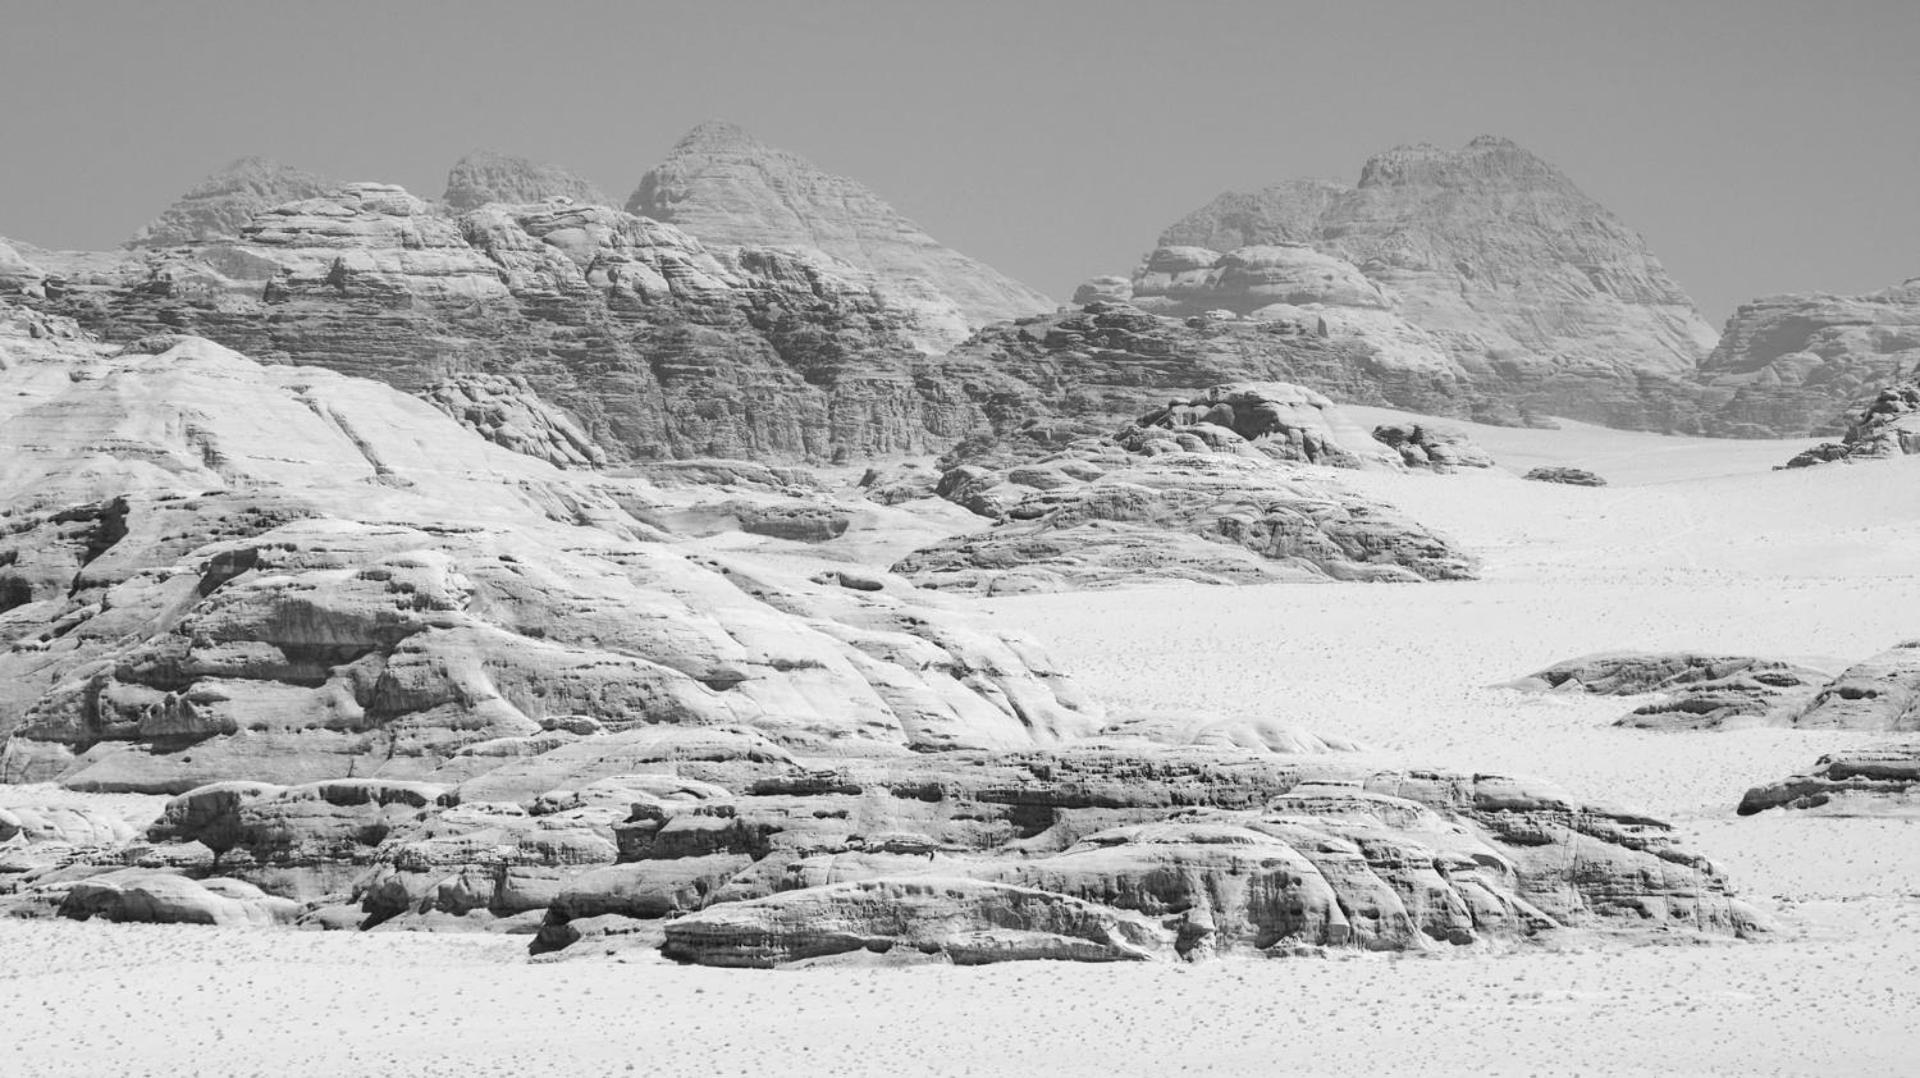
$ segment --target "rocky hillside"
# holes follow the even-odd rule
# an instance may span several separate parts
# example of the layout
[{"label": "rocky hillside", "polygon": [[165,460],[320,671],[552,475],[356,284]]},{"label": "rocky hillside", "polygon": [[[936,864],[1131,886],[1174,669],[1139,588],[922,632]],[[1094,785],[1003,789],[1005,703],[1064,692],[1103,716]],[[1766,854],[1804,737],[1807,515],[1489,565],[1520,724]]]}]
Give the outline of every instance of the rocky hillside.
[{"label": "rocky hillside", "polygon": [[886,279],[918,286],[954,300],[973,326],[1054,310],[1054,301],[983,264],[943,246],[860,183],[824,172],[799,156],[763,144],[735,125],[710,121],[691,130],[659,165],[645,175],[626,203],[629,212],[674,224],[708,243],[766,246],[802,246],[821,250]]},{"label": "rocky hillside", "polygon": [[623,508],[655,497],[645,481],[596,479],[586,485],[545,463],[494,446],[426,403],[377,383],[310,368],[261,365],[203,339],[160,335],[124,351],[87,340],[68,324],[0,308],[0,503],[10,512],[0,551],[0,781],[59,781],[77,789],[175,792],[222,779],[303,782],[352,776],[418,779],[452,767],[478,772],[570,745],[581,736],[667,724],[736,740],[868,751],[1032,745],[1093,732],[1100,723],[1035,649],[885,594],[750,574],[674,547]]},{"label": "rocky hillside", "polygon": [[1730,421],[1781,435],[1799,436],[1843,433],[1849,410],[1865,404],[1880,388],[1920,373],[1920,277],[1867,295],[1788,294],[1763,298],[1740,306],[1729,321],[1718,347],[1702,363],[1700,373],[1717,410]]},{"label": "rocky hillside", "polygon": [[1694,430],[1710,427],[1691,400],[1694,368],[1713,346],[1714,332],[1636,234],[1552,167],[1508,140],[1482,136],[1456,152],[1425,145],[1397,148],[1368,160],[1354,186],[1301,180],[1250,193],[1227,193],[1167,229],[1129,284],[1133,303],[1178,314],[1218,309],[1258,317],[1296,317],[1305,309],[1385,352],[1432,368],[1445,363],[1478,392],[1520,415],[1553,414],[1636,428]]}]

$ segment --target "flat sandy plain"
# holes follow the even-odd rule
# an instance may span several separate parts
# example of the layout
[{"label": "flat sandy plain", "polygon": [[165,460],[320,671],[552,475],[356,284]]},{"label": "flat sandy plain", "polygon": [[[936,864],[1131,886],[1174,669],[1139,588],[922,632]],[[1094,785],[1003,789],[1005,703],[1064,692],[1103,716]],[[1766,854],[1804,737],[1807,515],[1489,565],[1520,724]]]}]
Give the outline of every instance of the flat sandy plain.
[{"label": "flat sandy plain", "polygon": [[[1880,736],[1762,730],[1666,734],[1610,727],[1636,700],[1528,695],[1492,686],[1563,658],[1614,648],[1700,648],[1795,658],[1832,670],[1920,633],[1920,459],[1772,472],[1800,443],[1702,441],[1566,426],[1557,432],[1467,428],[1504,466],[1491,474],[1348,476],[1483,556],[1484,579],[1455,585],[1183,587],[978,601],[984,614],[1032,632],[1115,709],[1202,710],[1280,720],[1359,741],[1386,760],[1546,776],[1572,792],[1661,814],[1724,867],[1776,928],[1765,942],[1614,947],[1581,940],[1504,956],[1239,960],[1189,966],[846,967],[764,972],[682,968],[647,957],[529,963],[520,938],[382,933],[360,935],[0,921],[0,1073],[11,1075],[979,1074],[1624,1075],[1912,1075],[1920,1065],[1920,826],[1907,819],[1733,814],[1746,787],[1804,769],[1821,753]],[[1521,482],[1515,474],[1542,462],[1589,466],[1614,482],[1601,490]],[[1398,414],[1350,408],[1367,426]]]}]

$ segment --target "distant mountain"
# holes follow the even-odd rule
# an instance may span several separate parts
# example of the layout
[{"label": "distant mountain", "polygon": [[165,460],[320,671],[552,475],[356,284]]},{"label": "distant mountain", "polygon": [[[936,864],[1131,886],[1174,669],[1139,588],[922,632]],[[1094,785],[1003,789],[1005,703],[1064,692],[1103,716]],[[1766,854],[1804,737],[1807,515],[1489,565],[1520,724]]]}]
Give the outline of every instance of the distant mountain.
[{"label": "distant mountain", "polygon": [[626,203],[629,212],[675,224],[707,243],[810,246],[889,279],[918,282],[953,299],[973,324],[980,325],[1055,310],[1055,301],[975,260],[945,247],[859,182],[826,173],[795,154],[767,146],[733,124],[709,121],[693,129],[676,144],[666,159],[645,175]]},{"label": "distant mountain", "polygon": [[129,247],[162,247],[235,238],[256,213],[287,202],[320,196],[333,186],[331,181],[260,156],[247,156],[236,159],[195,186],[127,241]]},{"label": "distant mountain", "polygon": [[490,203],[525,204],[542,202],[552,198],[566,198],[579,203],[611,206],[613,202],[590,183],[559,166],[538,163],[526,158],[476,150],[462,158],[450,170],[443,199],[452,209],[463,212]]},{"label": "distant mountain", "polygon": [[1689,429],[1703,424],[1668,385],[1649,395],[1644,380],[1687,382],[1714,342],[1712,329],[1635,233],[1546,162],[1508,140],[1483,135],[1455,152],[1427,145],[1394,148],[1369,160],[1352,187],[1323,180],[1289,181],[1253,193],[1228,192],[1163,231],[1156,249],[1132,275],[1131,301],[1146,309],[1181,315],[1221,309],[1242,315],[1297,317],[1303,306],[1330,317],[1338,332],[1363,340],[1383,336],[1397,353],[1435,348],[1483,395],[1523,414],[1554,414],[1632,427]]}]

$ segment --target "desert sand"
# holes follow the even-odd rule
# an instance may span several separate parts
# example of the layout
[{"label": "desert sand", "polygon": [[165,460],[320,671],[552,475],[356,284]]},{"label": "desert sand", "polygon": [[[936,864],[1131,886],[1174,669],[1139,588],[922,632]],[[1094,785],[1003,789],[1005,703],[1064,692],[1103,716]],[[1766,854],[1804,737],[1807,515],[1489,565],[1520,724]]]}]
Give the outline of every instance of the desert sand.
[{"label": "desert sand", "polygon": [[[306,933],[0,920],[0,971],[13,1004],[0,1028],[0,1070],[16,1075],[721,1073],[780,1074],[1893,1075],[1912,1073],[1920,1050],[1912,1002],[1920,977],[1902,956],[1920,946],[1920,831],[1910,819],[1733,813],[1746,787],[1804,769],[1822,752],[1874,743],[1885,735],[1756,729],[1676,733],[1611,728],[1636,699],[1532,695],[1493,686],[1576,654],[1620,648],[1703,648],[1795,659],[1833,670],[1914,634],[1906,613],[1920,596],[1920,458],[1775,473],[1805,443],[1686,440],[1567,424],[1553,432],[1458,425],[1502,464],[1488,474],[1344,474],[1349,481],[1453,536],[1484,559],[1483,580],[1412,585],[1280,584],[1237,588],[1181,586],[968,601],[1000,624],[1034,633],[1116,711],[1196,709],[1287,720],[1401,761],[1543,775],[1579,795],[1637,807],[1674,821],[1691,845],[1717,859],[1776,929],[1762,942],[1620,948],[1585,941],[1502,956],[1352,957],[1175,965],[845,966],[766,972],[682,968],[646,955],[530,962],[522,936]],[[1613,484],[1596,490],[1520,481],[1517,474],[1542,463],[1593,468]],[[1401,413],[1350,408],[1369,427]]]}]

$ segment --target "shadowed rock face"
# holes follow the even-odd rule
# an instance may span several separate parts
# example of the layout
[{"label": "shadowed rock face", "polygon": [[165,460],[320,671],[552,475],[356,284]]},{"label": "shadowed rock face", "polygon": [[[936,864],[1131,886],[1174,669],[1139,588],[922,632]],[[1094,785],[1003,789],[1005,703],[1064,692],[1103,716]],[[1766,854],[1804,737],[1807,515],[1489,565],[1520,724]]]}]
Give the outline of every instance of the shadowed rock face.
[{"label": "shadowed rock face", "polygon": [[1219,307],[1249,316],[1274,303],[1390,312],[1395,326],[1377,318],[1361,335],[1410,342],[1409,326],[1432,341],[1480,392],[1524,413],[1557,414],[1628,427],[1696,429],[1700,421],[1687,380],[1715,342],[1713,332],[1636,234],[1548,164],[1507,140],[1482,136],[1456,152],[1425,145],[1393,149],[1368,161],[1354,187],[1320,181],[1286,182],[1255,193],[1228,193],[1168,228],[1133,280],[1134,303],[1168,303],[1183,311]]},{"label": "shadowed rock face", "polygon": [[1180,319],[1152,314],[1127,304],[1096,302],[1081,309],[986,328],[948,354],[924,361],[915,377],[931,400],[926,416],[935,433],[962,437],[983,426],[1006,430],[1039,415],[1082,418],[1108,424],[1127,421],[1175,396],[1203,391],[1209,386],[1240,382],[1289,382],[1343,402],[1397,406],[1432,414],[1497,419],[1509,414],[1477,397],[1449,367],[1400,363],[1371,343],[1354,338],[1315,315],[1261,322],[1201,316]]},{"label": "shadowed rock face", "polygon": [[1056,305],[1048,297],[940,244],[865,187],[852,180],[827,174],[799,156],[764,145],[733,124],[710,121],[691,130],[659,165],[645,175],[626,203],[627,211],[676,225],[711,244],[813,247],[891,281],[912,282],[953,299],[974,326],[1050,311]]},{"label": "shadowed rock face", "polygon": [[1762,298],[1740,306],[1729,320],[1717,348],[1701,364],[1701,376],[1726,420],[1783,437],[1840,433],[1849,426],[1849,408],[1857,408],[1880,388],[1912,376],[1920,366],[1920,277],[1879,292],[1850,297],[1821,294],[1788,294]]},{"label": "shadowed rock face", "polygon": [[619,459],[726,457],[794,459],[919,451],[929,447],[911,372],[923,349],[964,336],[961,314],[944,298],[915,294],[814,251],[706,247],[676,228],[598,205],[489,205],[455,218],[391,185],[353,183],[330,194],[258,212],[236,240],[171,249],[44,293],[35,305],[71,316],[108,339],[126,341],[154,332],[194,332],[265,360],[326,367],[419,392],[452,376],[513,375],[577,420],[588,439]]},{"label": "shadowed rock face", "polygon": [[656,725],[731,726],[775,740],[887,753],[909,748],[1009,747],[1091,732],[1099,722],[1035,648],[884,594],[749,573],[638,537],[654,534],[620,509],[621,488],[582,485],[542,462],[492,446],[427,404],[386,387],[311,368],[263,367],[203,339],[161,337],[127,353],[74,337],[2,337],[0,498],[13,512],[0,548],[0,702],[0,780],[62,782],[77,789],[173,792],[228,778],[295,784],[357,775],[416,780],[460,756],[464,775],[566,749],[576,727],[617,732]]},{"label": "shadowed rock face", "polygon": [[1848,751],[1822,756],[1809,773],[1748,789],[1738,806],[1739,815],[1753,815],[1776,807],[1835,815],[1920,815],[1920,750],[1910,745]]},{"label": "shadowed rock face", "polygon": [[591,184],[561,167],[488,151],[477,151],[462,158],[450,170],[443,200],[457,213],[475,209],[489,203],[530,204],[559,199],[586,204],[612,206],[612,201]]},{"label": "shadowed rock face", "polygon": [[236,239],[257,213],[284,203],[322,196],[333,186],[330,181],[262,157],[241,157],[199,183],[127,242],[130,247],[167,247]]}]

